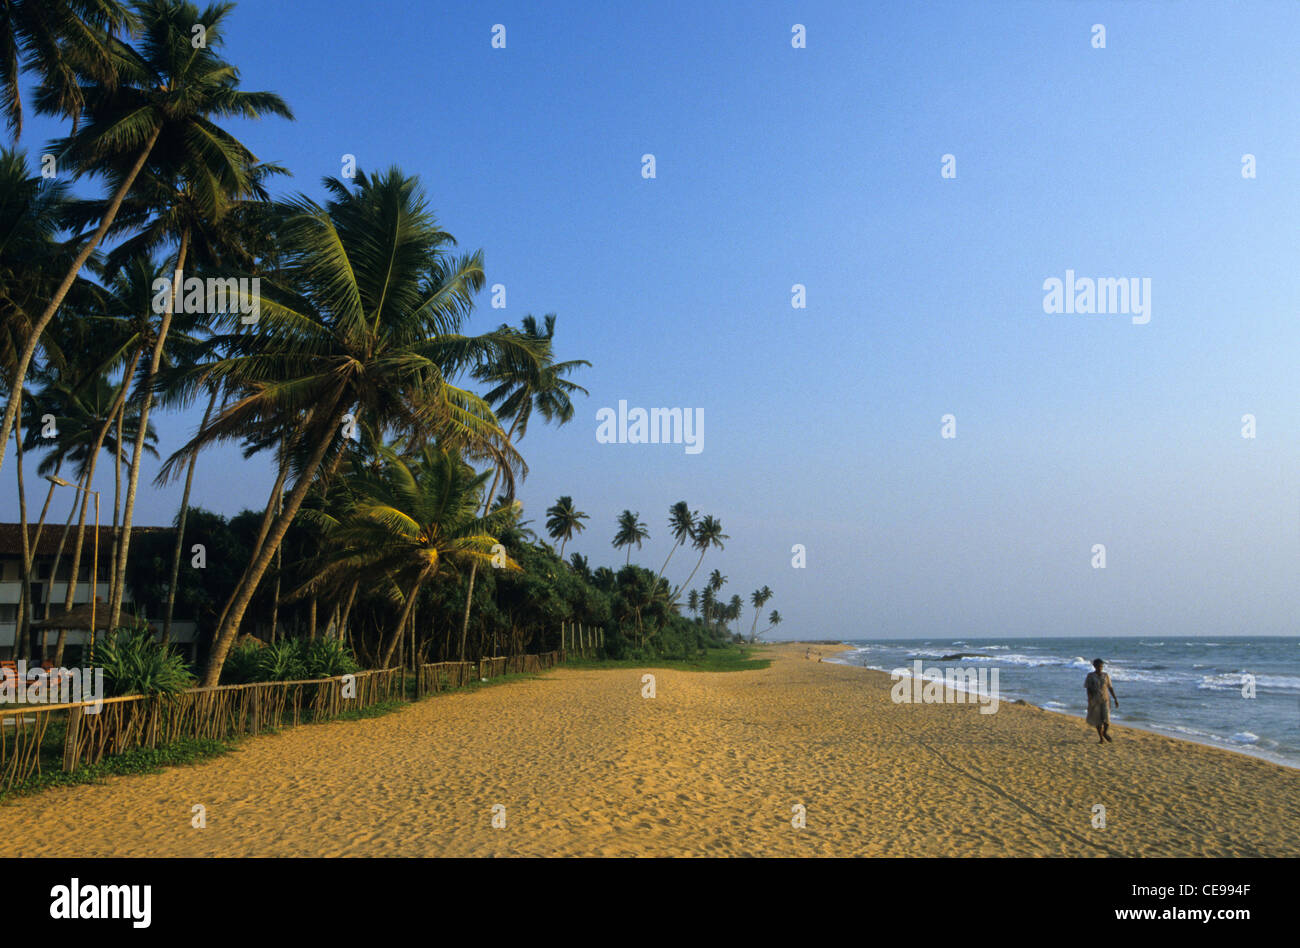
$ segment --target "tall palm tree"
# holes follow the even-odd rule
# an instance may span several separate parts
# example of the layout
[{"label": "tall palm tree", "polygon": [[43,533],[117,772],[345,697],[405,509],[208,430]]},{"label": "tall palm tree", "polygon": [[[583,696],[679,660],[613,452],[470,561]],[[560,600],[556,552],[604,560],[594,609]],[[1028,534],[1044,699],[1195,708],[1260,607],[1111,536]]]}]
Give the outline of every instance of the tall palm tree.
[{"label": "tall palm tree", "polygon": [[751,631],[750,640],[754,642],[756,624],[762,607],[771,599],[774,594],[768,586],[764,585],[761,589],[755,591],[751,594],[750,599],[755,611],[753,621],[751,625]]},{"label": "tall palm tree", "polygon": [[[525,435],[534,410],[547,422],[562,425],[572,420],[575,410],[571,396],[577,393],[586,394],[588,390],[564,378],[579,367],[591,365],[586,360],[554,361],[552,351],[556,319],[555,313],[544,316],[544,329],[540,329],[531,313],[522,320],[522,336],[535,352],[534,358],[525,360],[495,360],[480,366],[474,373],[476,379],[494,386],[482,397],[494,408],[496,416],[502,423],[509,422],[507,440],[516,445]],[[477,563],[472,563],[470,571],[461,626],[461,653],[463,657],[477,572]],[[490,510],[494,500],[501,470],[498,466],[484,503],[484,512]],[[509,329],[503,324],[498,331],[505,332]]]},{"label": "tall palm tree", "polygon": [[730,538],[723,534],[720,521],[710,515],[706,515],[697,524],[692,537],[692,545],[700,551],[700,556],[691,574],[672,596],[669,603],[670,606],[679,599],[683,590],[688,587],[709,548],[715,546],[720,549],[724,548],[723,541]]},{"label": "tall palm tree", "polygon": [[700,596],[698,590],[692,589],[688,596],[687,604],[688,610],[692,616],[699,612],[700,606]]},{"label": "tall palm tree", "polygon": [[686,501],[682,500],[675,503],[670,509],[669,524],[670,530],[675,542],[656,577],[657,580],[663,576],[674,553],[683,543],[692,538],[695,527],[695,520],[698,515],[697,511],[691,511]]},{"label": "tall palm tree", "polygon": [[324,182],[332,197],[323,207],[302,196],[283,228],[283,261],[279,278],[262,280],[261,313],[257,327],[241,326],[237,317],[222,317],[229,331],[216,333],[209,344],[215,357],[188,373],[190,385],[222,384],[224,401],[205,428],[170,458],[165,471],[210,442],[247,439],[251,432],[266,431],[284,439],[286,464],[267,504],[268,513],[276,509],[285,473],[291,468],[297,479],[278,513],[265,519],[266,531],[218,626],[204,682],[215,684],[248,604],[331,450],[336,458],[350,447],[343,425],[346,415],[369,420],[376,431],[416,433],[412,443],[434,436],[444,446],[474,445],[507,457],[514,453],[487,403],[450,380],[493,357],[526,359],[532,354],[514,335],[492,332],[470,338],[459,331],[483,282],[482,253],[453,258],[446,249],[455,241],[437,225],[417,181],[394,168],[372,178],[359,170],[352,186],[331,177]]},{"label": "tall palm tree", "polygon": [[642,543],[649,535],[646,525],[639,520],[639,514],[626,509],[619,516],[617,523],[618,529],[612,542],[616,549],[626,547],[628,552],[624,565],[630,565],[630,552],[633,544],[640,550]]},{"label": "tall palm tree", "polygon": [[[270,114],[292,119],[290,108],[275,93],[240,91],[237,69],[218,55],[223,42],[223,23],[234,4],[214,3],[202,10],[185,0],[137,0],[139,48],[110,39],[111,80],[87,78],[80,82],[80,126],[52,146],[61,164],[80,174],[103,174],[112,189],[97,227],[82,244],[25,342],[16,373],[15,390],[20,387],[43,333],[83,268],[104,239],[138,177],[152,160],[161,168],[200,167],[209,177],[193,185],[197,191],[212,194],[240,192],[252,161],[251,152],[212,120],[229,117],[256,119]],[[67,95],[52,87],[37,94],[37,110],[49,114],[68,109]],[[15,416],[16,403],[10,398],[0,430],[0,468]],[[204,30],[205,43],[196,49],[192,43],[195,26]],[[166,315],[160,325],[160,343],[166,334]]]},{"label": "tall palm tree", "polygon": [[773,610],[768,617],[769,625],[767,629],[763,630],[762,634],[774,628],[782,622],[782,618],[777,610]]},{"label": "tall palm tree", "polygon": [[710,574],[706,585],[718,593],[728,581],[728,577],[724,576],[718,569],[713,569]]},{"label": "tall palm tree", "polygon": [[564,546],[574,535],[583,531],[586,526],[580,521],[590,519],[587,514],[576,510],[571,496],[560,496],[555,505],[547,509],[546,528],[551,539],[561,541],[559,556],[563,560]]},{"label": "tall palm tree", "polygon": [[727,617],[729,621],[735,621],[737,624],[737,636],[739,633],[739,621],[743,606],[743,601],[739,594],[734,594],[729,601],[727,609]]}]

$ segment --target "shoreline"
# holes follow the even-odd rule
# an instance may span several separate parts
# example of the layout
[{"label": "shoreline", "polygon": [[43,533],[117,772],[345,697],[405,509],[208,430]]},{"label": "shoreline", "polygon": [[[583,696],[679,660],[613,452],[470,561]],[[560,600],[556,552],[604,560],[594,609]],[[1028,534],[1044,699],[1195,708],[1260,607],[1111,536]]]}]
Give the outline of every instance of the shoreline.
[{"label": "shoreline", "polygon": [[[982,715],[968,704],[896,704],[887,674],[837,663],[804,660],[805,645],[774,643],[762,647],[767,668],[720,672],[688,671],[648,664],[637,668],[563,667],[491,689],[452,693],[365,720],[327,722],[249,739],[227,755],[159,773],[116,777],[99,784],[53,788],[0,806],[0,832],[24,840],[24,856],[100,857],[410,856],[1289,856],[1300,850],[1300,773],[1262,760],[1138,730],[1124,730],[1103,749],[1076,719],[1003,702],[998,714]],[[192,805],[206,807],[206,829],[191,828]],[[657,679],[653,701],[642,693],[645,673]],[[807,822],[796,827],[791,813],[803,807]],[[1105,807],[1106,826],[1095,826],[1097,807]],[[492,825],[498,806],[505,825]]]},{"label": "shoreline", "polygon": [[[1268,755],[1262,752],[1253,752],[1245,747],[1227,746],[1209,739],[1199,739],[1190,735],[1171,733],[1154,725],[1119,721],[1112,719],[1112,725],[1135,730],[1224,752],[1230,754],[1266,762],[1290,771],[1300,771],[1300,762],[1293,762]],[[826,640],[816,644],[823,648],[832,647],[839,649],[834,656],[824,657],[825,662],[890,676],[889,671],[845,661],[836,661],[841,655],[856,654],[854,646],[842,642],[835,646],[828,646]],[[1085,721],[1086,714],[1044,707],[1024,698],[1003,699],[1008,704],[1018,704],[1043,712],[1079,721]],[[788,644],[806,645],[810,643],[798,642]]]}]

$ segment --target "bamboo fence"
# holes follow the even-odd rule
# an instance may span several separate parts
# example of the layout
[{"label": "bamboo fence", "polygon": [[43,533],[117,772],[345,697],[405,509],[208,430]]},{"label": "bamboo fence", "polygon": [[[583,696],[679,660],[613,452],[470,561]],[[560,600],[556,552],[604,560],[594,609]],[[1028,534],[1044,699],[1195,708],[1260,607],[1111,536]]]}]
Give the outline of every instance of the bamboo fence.
[{"label": "bamboo fence", "polygon": [[[68,772],[138,748],[155,748],[186,739],[219,739],[258,734],[286,726],[329,720],[346,711],[366,708],[386,701],[406,699],[405,668],[393,668],[322,679],[281,682],[268,682],[189,689],[174,695],[128,696],[104,699],[98,713],[90,713],[93,702],[47,705],[0,706],[0,791],[42,772],[41,749],[52,725],[61,718],[65,724],[61,769]],[[541,672],[563,661],[562,651],[539,654],[482,659],[478,662],[448,662],[420,665],[415,675],[415,699],[468,684],[474,678],[486,679],[509,673]]]}]

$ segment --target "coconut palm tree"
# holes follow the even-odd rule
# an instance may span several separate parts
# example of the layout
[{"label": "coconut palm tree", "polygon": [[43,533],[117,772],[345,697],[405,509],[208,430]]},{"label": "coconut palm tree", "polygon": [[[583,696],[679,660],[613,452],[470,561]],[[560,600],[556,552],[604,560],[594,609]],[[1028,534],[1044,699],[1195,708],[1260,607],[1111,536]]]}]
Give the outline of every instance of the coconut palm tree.
[{"label": "coconut palm tree", "polygon": [[715,592],[719,592],[729,579],[725,576],[717,569],[713,569],[710,574],[706,585]]},{"label": "coconut palm tree", "polygon": [[[323,206],[302,196],[283,226],[283,261],[276,279],[261,278],[260,322],[254,327],[241,325],[237,316],[221,316],[223,327],[207,344],[214,357],[187,372],[188,385],[223,385],[223,401],[205,428],[168,460],[172,466],[208,443],[248,439],[256,431],[280,438],[286,449],[282,475],[268,500],[265,534],[224,610],[203,681],[214,684],[248,605],[317,475],[326,471],[326,455],[350,451],[350,424],[365,418],[377,433],[412,433],[411,443],[432,439],[449,449],[466,445],[507,458],[515,454],[486,402],[450,381],[493,358],[529,359],[533,352],[513,334],[461,335],[460,328],[484,279],[481,252],[455,258],[447,252],[454,239],[437,225],[418,182],[395,168],[372,177],[359,170],[352,185],[330,177],[324,183],[332,198]],[[291,468],[297,480],[279,507],[279,493]]]},{"label": "coconut palm tree", "polygon": [[670,507],[669,527],[675,542],[657,575],[657,579],[663,576],[672,557],[678,547],[688,540],[692,538],[695,527],[695,522],[698,512],[691,511],[687,503],[683,500],[677,502]]},{"label": "coconut palm tree", "polygon": [[700,595],[698,590],[692,589],[689,594],[687,602],[688,610],[692,616],[696,615],[699,611],[700,607]]},{"label": "coconut palm tree", "polygon": [[[86,77],[79,86],[79,123],[70,134],[52,145],[61,166],[79,174],[103,174],[112,190],[96,229],[84,240],[27,338],[15,372],[14,391],[19,390],[45,330],[82,270],[108,233],[128,194],[150,162],[161,169],[191,169],[193,190],[203,198],[241,192],[254,160],[250,151],[213,120],[231,117],[254,119],[269,115],[293,118],[288,106],[275,93],[240,91],[237,68],[220,57],[224,22],[234,4],[214,3],[202,10],[185,0],[138,0],[135,6],[139,37],[136,48],[110,39],[111,78]],[[68,95],[52,87],[37,95],[37,111],[49,114],[67,110]],[[0,430],[0,468],[15,417],[16,401],[10,398]],[[194,46],[195,27],[203,32],[204,44]],[[160,325],[159,344],[166,338],[166,314]]]},{"label": "coconut palm tree", "polygon": [[[525,436],[530,418],[535,410],[547,422],[562,425],[572,420],[575,412],[571,396],[577,393],[586,394],[588,390],[564,378],[579,367],[591,365],[586,360],[554,361],[552,351],[556,319],[555,313],[544,316],[544,329],[540,329],[531,313],[522,319],[522,337],[535,350],[535,357],[527,360],[498,360],[481,365],[474,373],[476,379],[494,386],[482,397],[493,407],[500,422],[511,424],[506,437],[514,445]],[[461,629],[461,654],[464,649],[477,573],[477,564],[471,564]],[[491,509],[501,472],[499,467],[494,474],[483,508],[485,512]],[[509,327],[502,325],[499,331],[507,332]]]},{"label": "coconut palm tree", "polygon": [[700,551],[700,556],[691,574],[672,596],[669,603],[670,606],[678,600],[682,592],[690,583],[702,562],[705,554],[712,545],[720,549],[724,548],[724,540],[729,539],[728,535],[722,534],[720,521],[710,515],[705,515],[696,525],[695,531],[692,535],[692,545]]},{"label": "coconut palm tree", "polygon": [[639,514],[625,509],[619,516],[617,523],[618,529],[612,542],[616,549],[626,547],[628,552],[624,565],[630,565],[630,552],[633,544],[640,550],[642,543],[649,535],[646,525],[639,520]]},{"label": "coconut palm tree", "polygon": [[125,5],[114,0],[6,0],[0,7],[0,107],[16,140],[21,136],[23,121],[19,80],[22,72],[35,73],[42,87],[46,113],[76,119],[84,104],[82,81],[88,77],[112,86],[116,79],[111,52],[111,34],[131,29],[135,20]]},{"label": "coconut palm tree", "polygon": [[[455,453],[426,443],[413,458],[404,458],[391,446],[380,447],[377,453],[381,467],[377,472],[355,471],[350,488],[356,495],[343,519],[325,533],[331,546],[328,565],[314,577],[313,586],[343,577],[370,576],[385,577],[393,584],[394,598],[403,605],[380,659],[381,667],[389,666],[410,617],[419,591],[445,567],[466,566],[474,562],[491,567],[500,531],[514,521],[516,512],[513,507],[500,508],[484,516],[479,513],[487,472],[477,473]],[[518,571],[520,566],[506,554],[498,562],[500,567]],[[450,650],[452,629],[446,633]]]},{"label": "coconut palm tree", "polygon": [[551,539],[561,541],[559,556],[563,560],[564,546],[574,535],[583,531],[586,526],[580,521],[590,519],[587,514],[576,510],[572,497],[566,495],[558,498],[556,504],[547,509],[546,528]]},{"label": "coconut palm tree", "polygon": [[762,630],[759,634],[763,634],[773,629],[782,622],[782,618],[777,610],[773,610],[768,617],[769,625],[766,629]]},{"label": "coconut palm tree", "polygon": [[774,595],[768,586],[764,585],[761,589],[755,591],[751,594],[750,599],[755,611],[753,621],[751,625],[751,633],[750,638],[751,642],[755,640],[755,629],[759,614],[762,608]]}]

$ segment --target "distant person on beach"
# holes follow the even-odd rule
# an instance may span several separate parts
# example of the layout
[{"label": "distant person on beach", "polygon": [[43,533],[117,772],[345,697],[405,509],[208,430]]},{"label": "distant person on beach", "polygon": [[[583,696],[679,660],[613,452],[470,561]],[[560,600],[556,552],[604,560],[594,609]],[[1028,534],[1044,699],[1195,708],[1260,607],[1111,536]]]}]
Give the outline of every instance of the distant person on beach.
[{"label": "distant person on beach", "polygon": [[1110,716],[1110,699],[1114,699],[1115,705],[1118,709],[1118,698],[1112,686],[1110,676],[1103,671],[1104,662],[1100,659],[1095,659],[1093,665],[1095,670],[1085,677],[1085,688],[1088,700],[1087,723],[1096,727],[1099,738],[1099,744],[1113,741],[1109,734]]}]

